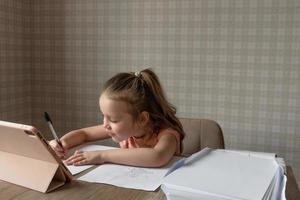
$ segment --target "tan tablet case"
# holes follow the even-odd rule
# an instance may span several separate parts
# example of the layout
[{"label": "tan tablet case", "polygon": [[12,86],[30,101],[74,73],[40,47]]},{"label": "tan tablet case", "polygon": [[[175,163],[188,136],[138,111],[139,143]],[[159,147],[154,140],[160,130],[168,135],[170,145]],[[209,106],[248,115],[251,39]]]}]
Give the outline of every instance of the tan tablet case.
[{"label": "tan tablet case", "polygon": [[2,121],[0,121],[0,179],[12,183],[45,193],[53,190],[72,180],[72,175],[64,165],[41,135],[37,129],[31,126],[25,125]]}]

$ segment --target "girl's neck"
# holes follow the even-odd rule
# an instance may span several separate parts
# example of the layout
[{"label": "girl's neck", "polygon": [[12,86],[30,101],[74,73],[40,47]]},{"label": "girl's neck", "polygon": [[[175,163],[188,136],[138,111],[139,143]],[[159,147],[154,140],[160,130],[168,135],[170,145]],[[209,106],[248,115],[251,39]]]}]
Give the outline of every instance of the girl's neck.
[{"label": "girl's neck", "polygon": [[149,126],[145,127],[143,131],[144,133],[139,136],[135,136],[132,138],[137,139],[141,140],[141,139],[146,141],[152,138],[154,134],[158,134],[160,130],[163,127],[161,127],[157,125],[158,126]]},{"label": "girl's neck", "polygon": [[141,132],[143,133],[141,134],[136,136],[132,136],[136,139],[142,139],[146,140],[152,137],[153,134],[157,132],[156,131],[154,127],[152,126],[146,126]]}]

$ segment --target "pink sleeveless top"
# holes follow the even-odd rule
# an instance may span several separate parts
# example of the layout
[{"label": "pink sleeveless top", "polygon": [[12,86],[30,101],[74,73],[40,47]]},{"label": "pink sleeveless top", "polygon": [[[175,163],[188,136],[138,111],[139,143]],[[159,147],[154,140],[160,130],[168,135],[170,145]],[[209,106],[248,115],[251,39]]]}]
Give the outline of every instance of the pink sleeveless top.
[{"label": "pink sleeveless top", "polygon": [[142,138],[137,138],[131,137],[126,140],[119,142],[120,147],[123,148],[140,148],[144,147],[149,148],[154,148],[155,146],[158,142],[161,136],[168,134],[171,134],[175,136],[177,141],[177,145],[175,155],[179,156],[181,153],[181,145],[180,134],[175,130],[171,128],[168,128],[166,129],[161,130],[157,133],[152,133],[154,134],[150,138],[146,140]]}]

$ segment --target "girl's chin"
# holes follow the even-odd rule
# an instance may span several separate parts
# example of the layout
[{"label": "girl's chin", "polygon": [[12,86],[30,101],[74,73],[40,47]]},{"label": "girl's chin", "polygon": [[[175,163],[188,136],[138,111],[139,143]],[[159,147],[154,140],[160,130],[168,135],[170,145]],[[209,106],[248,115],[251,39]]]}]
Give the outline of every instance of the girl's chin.
[{"label": "girl's chin", "polygon": [[120,141],[116,138],[112,136],[111,138],[114,142],[119,143]]},{"label": "girl's chin", "polygon": [[121,136],[114,133],[109,133],[109,135],[114,142],[118,143],[123,141],[127,139],[128,138],[119,137]]},{"label": "girl's chin", "polygon": [[113,141],[117,143],[121,142],[122,141],[124,140],[122,139],[121,139],[114,134],[110,136]]}]

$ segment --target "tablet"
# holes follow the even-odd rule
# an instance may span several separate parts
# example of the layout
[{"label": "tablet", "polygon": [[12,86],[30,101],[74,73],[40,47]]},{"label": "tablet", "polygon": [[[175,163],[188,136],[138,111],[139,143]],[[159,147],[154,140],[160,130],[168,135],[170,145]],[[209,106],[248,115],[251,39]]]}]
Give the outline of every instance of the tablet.
[{"label": "tablet", "polygon": [[25,187],[42,192],[49,192],[59,187],[72,180],[72,175],[62,162],[61,160],[36,128],[32,126],[21,124],[4,121],[0,121],[0,179],[5,181]]}]

